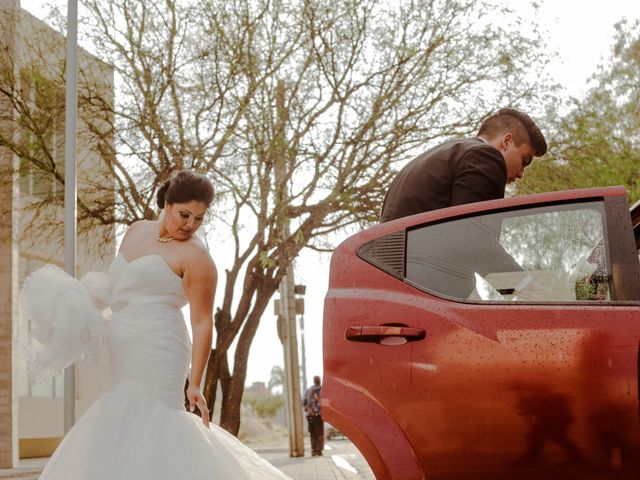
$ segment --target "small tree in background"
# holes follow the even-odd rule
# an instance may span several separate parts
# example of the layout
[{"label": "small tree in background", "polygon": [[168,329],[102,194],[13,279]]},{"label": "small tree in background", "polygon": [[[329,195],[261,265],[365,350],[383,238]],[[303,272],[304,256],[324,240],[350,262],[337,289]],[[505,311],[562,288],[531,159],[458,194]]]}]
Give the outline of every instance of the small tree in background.
[{"label": "small tree in background", "polygon": [[270,374],[270,378],[267,386],[271,394],[274,389],[280,387],[284,387],[284,371],[282,367],[278,365],[272,367]]},{"label": "small tree in background", "polygon": [[284,399],[282,394],[274,395],[263,395],[245,394],[242,402],[254,410],[259,417],[267,419],[273,418],[284,405]]}]

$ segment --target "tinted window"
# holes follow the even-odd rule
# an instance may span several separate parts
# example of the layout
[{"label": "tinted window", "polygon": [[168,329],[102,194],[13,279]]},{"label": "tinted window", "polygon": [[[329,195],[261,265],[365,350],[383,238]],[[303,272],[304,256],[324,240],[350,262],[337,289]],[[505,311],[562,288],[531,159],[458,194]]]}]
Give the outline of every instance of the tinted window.
[{"label": "tinted window", "polygon": [[543,207],[478,216],[418,227],[407,232],[406,278],[417,286],[437,294],[458,299],[481,301],[595,301],[610,300],[608,255],[604,232],[604,208],[602,202],[584,203]]}]

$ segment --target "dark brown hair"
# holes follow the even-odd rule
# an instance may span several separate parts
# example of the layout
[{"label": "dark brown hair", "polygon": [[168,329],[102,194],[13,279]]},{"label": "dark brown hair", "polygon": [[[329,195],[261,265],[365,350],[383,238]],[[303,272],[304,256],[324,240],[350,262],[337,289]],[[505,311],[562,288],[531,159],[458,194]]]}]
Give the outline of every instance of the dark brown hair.
[{"label": "dark brown hair", "polygon": [[530,143],[534,150],[536,156],[541,156],[545,154],[547,150],[547,144],[543,134],[537,124],[526,114],[512,108],[502,108],[497,112],[484,119],[478,132],[478,136],[485,136],[492,139],[499,135],[506,133],[511,133],[516,145],[519,146],[525,142]]},{"label": "dark brown hair", "polygon": [[214,191],[212,183],[204,175],[186,170],[182,170],[164,183],[157,192],[157,203],[160,209],[164,208],[165,202],[170,204],[179,203],[187,203],[193,201],[201,202],[209,206],[213,200],[214,196]]}]

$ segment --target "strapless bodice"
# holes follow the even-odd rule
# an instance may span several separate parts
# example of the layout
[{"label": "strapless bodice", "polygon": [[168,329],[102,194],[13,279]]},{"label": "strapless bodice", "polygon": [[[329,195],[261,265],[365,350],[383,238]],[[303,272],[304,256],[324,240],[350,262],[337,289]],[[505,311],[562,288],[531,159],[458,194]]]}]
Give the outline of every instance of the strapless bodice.
[{"label": "strapless bodice", "polygon": [[113,290],[112,316],[107,343],[110,356],[112,385],[127,381],[132,381],[146,386],[153,395],[164,403],[174,408],[182,408],[183,395],[182,390],[188,372],[191,345],[181,308],[188,303],[182,284],[182,279],[174,272],[160,255],[145,255],[129,262],[120,252],[111,265],[109,275]]},{"label": "strapless bodice", "polygon": [[144,255],[129,262],[120,252],[110,266],[109,275],[113,289],[113,298],[112,311],[116,312],[131,303],[149,302],[154,303],[161,303],[178,308],[183,307],[188,301],[182,285],[182,279],[171,269],[162,256],[155,254]]}]

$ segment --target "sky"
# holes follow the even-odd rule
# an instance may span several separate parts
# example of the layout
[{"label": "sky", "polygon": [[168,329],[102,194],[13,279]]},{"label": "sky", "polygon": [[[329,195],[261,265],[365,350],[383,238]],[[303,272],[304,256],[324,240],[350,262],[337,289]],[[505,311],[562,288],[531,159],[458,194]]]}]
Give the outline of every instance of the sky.
[{"label": "sky", "polygon": [[[538,15],[546,36],[549,48],[559,54],[549,67],[551,77],[562,86],[565,95],[579,97],[587,90],[589,77],[596,72],[597,66],[608,58],[613,44],[614,24],[625,17],[631,20],[640,19],[640,0],[542,0],[537,2],[540,6]],[[304,250],[296,263],[295,282],[307,285],[305,313],[306,367],[308,382],[316,374],[322,374],[322,316],[324,295],[327,291],[330,255]],[[256,381],[268,382],[273,365],[283,365],[282,347],[276,334],[276,318],[270,305],[258,329],[250,355],[246,382],[247,386]],[[217,239],[210,239],[211,253],[221,273],[224,269],[228,250]],[[21,0],[21,5],[37,17],[43,17],[45,0]],[[518,10],[528,8],[530,0],[514,0],[509,4]],[[217,299],[221,298],[222,291],[219,287]],[[338,237],[334,240],[339,243],[342,239]],[[221,274],[220,284],[225,280]]]},{"label": "sky", "polygon": [[[595,73],[597,65],[609,57],[614,39],[614,24],[624,17],[631,20],[640,19],[640,3],[636,0],[548,0],[541,3],[540,14],[541,22],[549,31],[548,43],[550,47],[558,52],[560,56],[550,65],[550,70],[556,79],[570,95],[579,96],[586,91],[588,77]],[[522,0],[517,0],[513,5],[528,3]]]}]

